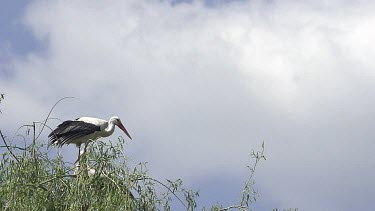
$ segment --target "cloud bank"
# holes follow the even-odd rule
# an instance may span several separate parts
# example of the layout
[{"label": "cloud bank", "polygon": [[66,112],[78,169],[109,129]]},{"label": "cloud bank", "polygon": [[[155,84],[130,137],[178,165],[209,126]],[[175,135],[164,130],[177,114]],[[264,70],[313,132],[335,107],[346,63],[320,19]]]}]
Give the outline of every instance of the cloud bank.
[{"label": "cloud bank", "polygon": [[[24,23],[45,48],[22,56],[14,56],[7,66],[11,73],[1,74],[0,83],[7,96],[4,106],[1,127],[15,128],[26,121],[40,120],[58,99],[65,96],[74,96],[80,99],[66,102],[55,110],[53,115],[63,119],[71,119],[80,116],[96,116],[104,118],[117,115],[122,118],[135,141],[129,142],[126,150],[134,160],[148,161],[151,172],[159,178],[180,177],[193,187],[200,183],[202,203],[215,202],[221,199],[229,203],[233,201],[233,188],[240,188],[246,178],[250,149],[258,148],[265,139],[268,160],[259,167],[256,180],[263,195],[259,205],[267,209],[297,207],[303,210],[370,210],[375,183],[374,133],[374,85],[375,25],[374,4],[370,2],[332,1],[328,3],[312,1],[235,1],[207,4],[199,1],[175,3],[168,1],[114,1],[35,1],[30,4],[24,17]],[[224,191],[215,181],[230,189]]]}]

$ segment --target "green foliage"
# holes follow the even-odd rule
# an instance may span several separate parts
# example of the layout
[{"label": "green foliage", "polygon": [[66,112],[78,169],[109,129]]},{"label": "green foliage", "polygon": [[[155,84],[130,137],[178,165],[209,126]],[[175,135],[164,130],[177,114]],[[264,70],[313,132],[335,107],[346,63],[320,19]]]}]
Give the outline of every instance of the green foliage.
[{"label": "green foliage", "polygon": [[[121,137],[116,145],[100,139],[89,145],[87,154],[83,156],[77,165],[65,162],[61,156],[50,157],[50,153],[45,148],[44,144],[39,142],[33,143],[23,148],[19,148],[7,144],[11,151],[4,153],[1,160],[0,169],[0,207],[12,210],[170,210],[170,204],[173,198],[177,198],[187,210],[193,210],[196,206],[194,198],[198,193],[190,190],[185,190],[182,186],[182,181],[178,180],[173,182],[169,180],[164,184],[148,176],[147,172],[146,163],[139,163],[130,168],[129,160],[122,151],[124,142]],[[177,194],[185,196],[183,201]],[[163,187],[164,191],[159,186]]]}]

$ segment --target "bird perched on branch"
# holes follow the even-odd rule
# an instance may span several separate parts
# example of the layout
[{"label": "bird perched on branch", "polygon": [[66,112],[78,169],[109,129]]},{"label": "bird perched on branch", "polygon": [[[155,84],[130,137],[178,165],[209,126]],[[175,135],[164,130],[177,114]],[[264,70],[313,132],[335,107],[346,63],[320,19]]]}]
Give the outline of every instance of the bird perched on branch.
[{"label": "bird perched on branch", "polygon": [[[52,131],[49,135],[49,142],[56,145],[60,147],[66,144],[75,144],[79,149],[79,153],[78,158],[76,162],[78,162],[81,155],[85,153],[89,142],[101,137],[107,137],[113,134],[116,125],[131,139],[132,139],[125,127],[123,125],[121,121],[118,116],[113,116],[108,121],[96,118],[88,117],[82,117],[75,120],[71,120],[65,121],[59,125],[58,125],[56,129]],[[82,154],[80,149],[82,143],[85,143],[85,147]]]}]

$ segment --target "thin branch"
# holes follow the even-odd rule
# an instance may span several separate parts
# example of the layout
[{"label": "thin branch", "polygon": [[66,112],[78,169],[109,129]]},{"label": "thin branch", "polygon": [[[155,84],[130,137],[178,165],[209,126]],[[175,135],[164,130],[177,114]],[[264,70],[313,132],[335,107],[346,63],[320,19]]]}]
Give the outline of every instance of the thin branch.
[{"label": "thin branch", "polygon": [[244,206],[245,202],[245,200],[247,205],[248,201],[248,199],[246,200],[246,198],[247,198],[245,192],[246,194],[246,189],[249,188],[251,182],[255,171],[258,163],[261,159],[266,159],[264,155],[264,141],[262,144],[262,150],[255,153],[253,150],[251,155],[255,158],[255,163],[253,167],[249,167],[251,171],[251,173],[248,179],[242,192],[243,192],[242,198],[241,201],[241,206]]},{"label": "thin branch", "polygon": [[[49,129],[53,132],[54,130],[44,122],[41,122],[37,121],[33,123],[37,123],[43,125],[43,127],[41,128],[47,127]],[[49,143],[48,146],[50,145]],[[39,136],[38,135],[38,137],[39,137]]]},{"label": "thin branch", "polygon": [[114,183],[119,190],[119,191],[123,191],[122,190],[118,184],[111,178],[103,171],[101,171],[101,175],[103,175],[109,179],[112,183]]},{"label": "thin branch", "polygon": [[16,131],[13,136],[11,140],[12,144],[14,141],[15,137],[19,136],[18,131],[22,129],[24,127],[31,127],[34,125],[29,125],[25,124],[25,125],[20,126]]},{"label": "thin branch", "polygon": [[76,175],[63,175],[61,176],[56,176],[49,179],[40,183],[39,182],[39,186],[49,182],[55,179],[59,179],[69,177],[73,178],[71,177],[76,177]]},{"label": "thin branch", "polygon": [[12,148],[21,150],[25,150],[28,148],[23,148],[15,146],[6,146],[0,145],[0,148]]},{"label": "thin branch", "polygon": [[43,126],[41,130],[36,138],[37,139],[38,139],[42,132],[49,118],[49,117],[51,114],[54,108],[62,101],[66,99],[70,99],[68,98],[74,99],[78,99],[74,97],[65,97],[63,98],[62,98],[54,104],[54,105],[50,110],[44,122]]},{"label": "thin branch", "polygon": [[187,210],[189,209],[188,207],[170,188],[161,182],[157,180],[147,176],[142,177],[144,178],[137,178],[138,180],[142,180],[146,179],[151,180],[163,186],[164,187],[174,195]]},{"label": "thin branch", "polygon": [[27,184],[19,184],[22,186],[29,186],[43,189],[44,191],[48,191],[48,189],[41,185]]},{"label": "thin branch", "polygon": [[219,211],[226,211],[232,209],[238,209],[242,211],[246,211],[247,207],[242,205],[234,205],[224,208],[219,209]]},{"label": "thin branch", "polygon": [[10,153],[17,161],[18,163],[19,161],[17,157],[16,157],[6,142],[5,138],[0,129],[0,134],[3,141],[3,142]]}]

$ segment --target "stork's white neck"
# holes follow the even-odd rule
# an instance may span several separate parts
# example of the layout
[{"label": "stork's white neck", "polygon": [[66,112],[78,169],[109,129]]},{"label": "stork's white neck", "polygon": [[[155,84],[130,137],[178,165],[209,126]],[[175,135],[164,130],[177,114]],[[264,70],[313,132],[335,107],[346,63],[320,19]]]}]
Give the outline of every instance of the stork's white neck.
[{"label": "stork's white neck", "polygon": [[103,132],[104,132],[103,135],[104,136],[106,137],[112,135],[114,131],[115,127],[114,121],[114,117],[112,117],[108,122],[108,126],[105,128]]}]

